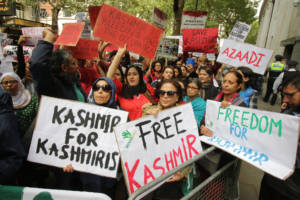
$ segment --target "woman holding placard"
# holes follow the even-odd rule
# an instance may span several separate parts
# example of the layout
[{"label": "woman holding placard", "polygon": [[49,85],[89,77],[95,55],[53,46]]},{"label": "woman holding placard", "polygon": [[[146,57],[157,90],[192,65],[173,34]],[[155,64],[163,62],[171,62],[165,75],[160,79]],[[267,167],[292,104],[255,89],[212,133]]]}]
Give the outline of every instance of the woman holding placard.
[{"label": "woman holding placard", "polygon": [[154,94],[154,89],[150,85],[145,83],[143,79],[143,72],[138,66],[132,65],[126,68],[125,74],[125,78],[124,85],[118,78],[114,78],[114,74],[121,61],[121,60],[127,49],[125,44],[125,47],[119,49],[114,59],[111,64],[107,73],[107,77],[113,80],[117,88],[118,99],[120,104],[120,107],[124,109],[125,111],[129,112],[129,120],[131,121],[140,118],[142,115],[142,108],[146,103],[146,105],[151,104],[155,104],[156,100]]},{"label": "woman holding placard", "polygon": [[[144,107],[143,111],[143,115],[156,115],[161,111],[179,105],[182,99],[182,90],[180,84],[175,80],[164,80],[159,86],[156,91],[156,94],[159,99],[159,101],[157,105],[146,107]],[[168,180],[167,182],[171,183],[172,182],[182,181],[181,187],[182,191],[183,194],[187,194],[192,188],[193,187],[193,183],[192,179],[193,179],[192,167],[190,166],[185,168],[181,171],[176,173],[173,177]],[[163,189],[156,191],[159,193],[164,192]]]},{"label": "woman holding placard", "polygon": [[[116,100],[115,96],[116,92],[116,87],[113,81],[106,77],[100,77],[93,83],[92,87],[88,96],[88,102],[92,104],[112,108],[117,108]],[[108,195],[114,200],[114,191],[117,181],[116,179],[104,177],[86,173],[81,173],[80,178],[84,191],[99,192],[104,193]],[[70,163],[63,170],[66,172],[72,172],[75,170]]]}]

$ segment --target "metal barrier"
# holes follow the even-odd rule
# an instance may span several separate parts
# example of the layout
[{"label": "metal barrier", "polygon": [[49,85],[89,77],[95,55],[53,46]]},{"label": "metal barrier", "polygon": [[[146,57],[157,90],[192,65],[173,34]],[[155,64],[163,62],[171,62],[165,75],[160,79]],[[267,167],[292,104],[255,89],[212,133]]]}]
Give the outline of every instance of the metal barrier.
[{"label": "metal barrier", "polygon": [[[235,200],[240,198],[238,181],[240,169],[241,162],[239,159],[235,159],[224,166],[215,172],[207,178],[186,195],[180,199],[183,200]],[[168,172],[167,173],[135,191],[127,200],[131,200],[140,199],[142,195],[151,192],[163,182],[177,172],[199,160],[210,153],[217,149],[214,147],[210,147],[190,160]]]}]

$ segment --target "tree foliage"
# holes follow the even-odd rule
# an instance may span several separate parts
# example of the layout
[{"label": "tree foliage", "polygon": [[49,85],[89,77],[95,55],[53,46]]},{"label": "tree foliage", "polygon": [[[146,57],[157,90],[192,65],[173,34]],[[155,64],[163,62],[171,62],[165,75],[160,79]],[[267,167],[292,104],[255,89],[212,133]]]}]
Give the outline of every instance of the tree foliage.
[{"label": "tree foliage", "polygon": [[255,44],[256,44],[257,34],[258,36],[259,25],[259,21],[257,20],[255,21],[251,24],[251,29],[245,41],[246,43]]},{"label": "tree foliage", "polygon": [[[102,3],[106,3],[118,8],[128,13],[138,17],[146,21],[151,22],[153,9],[154,6],[165,12],[168,16],[167,31],[168,35],[172,33],[176,35],[180,35],[180,27],[181,23],[182,9],[180,6],[184,6],[184,10],[196,10],[196,4],[197,6],[197,10],[206,11],[208,12],[207,27],[218,27],[220,23],[223,27],[223,37],[227,37],[231,30],[237,20],[250,24],[255,21],[256,9],[260,0],[209,0],[129,0],[131,1],[125,0],[56,0],[54,4],[52,0],[43,0],[51,3],[54,7],[54,11],[58,12],[63,9],[67,9],[73,13],[87,11],[88,6],[101,5]],[[25,0],[27,5],[41,1],[39,0]]]}]

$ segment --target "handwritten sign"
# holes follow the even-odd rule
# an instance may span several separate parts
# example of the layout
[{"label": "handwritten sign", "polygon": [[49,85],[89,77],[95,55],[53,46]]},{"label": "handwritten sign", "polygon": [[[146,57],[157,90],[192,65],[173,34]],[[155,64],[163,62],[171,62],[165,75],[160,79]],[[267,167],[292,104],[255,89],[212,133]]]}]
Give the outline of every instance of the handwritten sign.
[{"label": "handwritten sign", "polygon": [[264,171],[280,179],[286,179],[293,173],[295,164],[298,141],[298,117],[278,113],[246,108],[235,106],[230,106],[225,109],[221,108],[220,103],[218,102],[207,100],[206,121],[206,127],[210,128],[215,135],[211,138],[204,136],[200,137],[202,141],[222,149],[237,157],[246,161]]},{"label": "handwritten sign", "polygon": [[204,28],[206,23],[207,16],[207,12],[199,11],[184,11],[182,17],[181,30],[186,29],[197,29]]},{"label": "handwritten sign", "polygon": [[127,122],[127,112],[95,105],[73,101],[43,96],[41,100],[38,116],[37,123],[34,130],[28,157],[28,161],[35,162],[60,167],[64,167],[71,163],[75,170],[86,172],[109,177],[116,177],[119,160],[119,153],[113,131],[114,126]]},{"label": "handwritten sign", "polygon": [[[18,47],[14,45],[8,45],[4,47],[4,52],[6,60],[7,61],[11,62],[15,62],[19,61],[17,59],[17,53]],[[23,46],[23,54],[25,58],[25,60],[27,60],[31,57],[33,49],[35,48],[31,46]]]},{"label": "handwritten sign", "polygon": [[71,51],[74,58],[81,59],[89,59],[98,58],[98,47],[99,41],[80,38],[79,42],[77,43],[76,47],[64,47],[67,49]]},{"label": "handwritten sign", "polygon": [[193,52],[212,53],[217,53],[215,48],[216,46],[218,34],[218,28],[208,28],[204,29],[186,29],[182,30],[183,36],[183,52]]},{"label": "handwritten sign", "polygon": [[256,73],[260,74],[264,74],[265,71],[272,56],[273,51],[268,49],[260,48],[253,45],[238,42],[231,40],[225,39],[221,48],[218,56],[217,61],[218,62],[230,65],[236,67],[242,66],[246,66],[250,68]]},{"label": "handwritten sign", "polygon": [[229,40],[233,40],[241,42],[244,42],[247,37],[248,33],[250,32],[251,26],[242,22],[237,21],[232,30],[228,38]]},{"label": "handwritten sign", "polygon": [[117,46],[122,48],[126,43],[128,50],[148,58],[153,59],[159,44],[161,35],[163,32],[163,30],[144,21],[128,14],[113,7],[106,4],[104,4],[101,9],[93,32],[94,36],[98,37],[105,41],[108,41]]},{"label": "handwritten sign", "polygon": [[152,18],[152,24],[159,27],[164,30],[166,26],[167,20],[167,14],[155,7],[154,8]]},{"label": "handwritten sign", "polygon": [[62,32],[58,38],[55,43],[55,45],[75,46],[76,46],[78,42],[85,25],[84,22],[79,22],[77,23],[68,23],[64,24],[64,26]]},{"label": "handwritten sign", "polygon": [[22,28],[22,34],[29,37],[26,39],[26,43],[24,44],[31,46],[36,46],[38,42],[38,40],[42,40],[43,38],[43,34],[42,34],[44,29],[46,28],[44,27],[26,27]]},{"label": "handwritten sign", "polygon": [[193,112],[191,104],[186,104],[159,113],[156,117],[152,116],[148,116],[128,123],[120,125],[115,128],[115,132],[122,159],[123,170],[129,192],[132,193],[137,189],[150,182],[193,157],[201,152],[202,150],[198,134],[197,125]]}]

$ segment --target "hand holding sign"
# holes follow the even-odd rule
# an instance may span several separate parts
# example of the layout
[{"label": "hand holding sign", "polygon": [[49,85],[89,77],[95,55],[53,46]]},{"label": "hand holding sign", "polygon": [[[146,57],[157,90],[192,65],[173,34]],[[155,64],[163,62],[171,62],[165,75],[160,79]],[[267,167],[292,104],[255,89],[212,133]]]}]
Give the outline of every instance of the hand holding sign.
[{"label": "hand holding sign", "polygon": [[43,40],[48,42],[50,43],[54,43],[54,42],[56,39],[56,37],[53,30],[51,29],[44,29],[43,32]]}]

